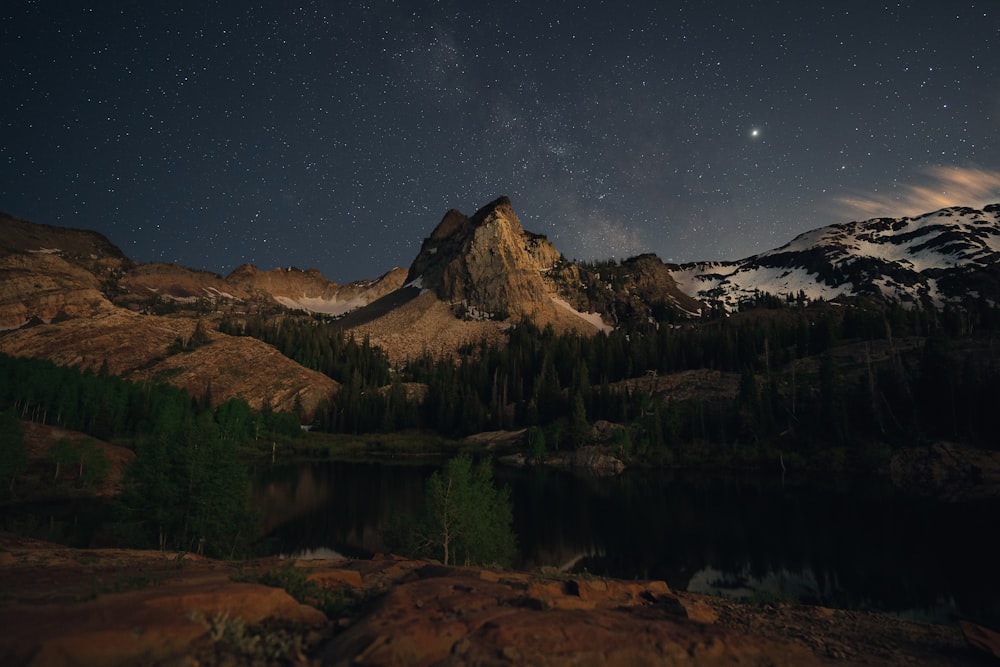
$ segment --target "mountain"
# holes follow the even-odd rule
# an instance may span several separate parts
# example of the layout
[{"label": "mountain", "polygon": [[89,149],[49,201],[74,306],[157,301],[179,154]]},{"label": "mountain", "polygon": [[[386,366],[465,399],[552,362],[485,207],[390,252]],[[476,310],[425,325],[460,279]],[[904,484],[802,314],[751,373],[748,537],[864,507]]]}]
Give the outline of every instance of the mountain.
[{"label": "mountain", "polygon": [[109,372],[132,380],[161,379],[188,390],[195,397],[210,395],[215,404],[240,395],[257,409],[266,403],[279,410],[292,410],[300,405],[308,415],[339,386],[327,376],[305,368],[256,339],[218,334],[212,321],[219,313],[280,306],[269,294],[252,292],[211,273],[167,264],[138,265],[97,232],[39,225],[0,214],[0,353],[49,359],[59,364],[96,370],[106,365]]},{"label": "mountain", "polygon": [[288,317],[292,308],[333,316],[345,332],[383,348],[396,366],[424,354],[449,358],[462,348],[482,343],[503,344],[507,327],[525,321],[560,332],[575,330],[587,334],[640,325],[683,322],[718,304],[731,311],[764,292],[786,299],[888,298],[929,308],[978,298],[1000,303],[1000,203],[981,209],[949,208],[915,217],[883,218],[833,225],[804,233],[781,247],[738,261],[669,265],[650,253],[619,262],[571,263],[544,236],[524,230],[507,197],[500,197],[469,216],[449,210],[425,240],[408,270],[393,269],[376,280],[337,285],[313,269],[280,268],[265,272],[247,264],[225,277],[172,264],[137,264],[97,232],[39,225],[0,214],[0,351],[97,369],[106,363],[111,372],[133,379],[161,378],[217,401],[241,394],[255,407],[267,403],[280,410],[299,405],[308,413],[338,388],[333,379],[302,367],[262,341],[217,332],[221,318]]},{"label": "mountain", "polygon": [[295,267],[277,268],[270,271],[262,271],[251,264],[245,264],[236,269],[226,277],[226,283],[257,293],[265,294],[287,308],[338,316],[364,306],[401,287],[405,282],[407,270],[399,268],[393,269],[375,280],[351,282],[342,286],[325,278],[317,269],[311,268],[304,271]]},{"label": "mountain", "polygon": [[123,253],[99,233],[31,223],[0,214],[0,330],[19,328],[32,320],[49,320],[59,317],[79,317],[108,311],[114,308],[104,294],[104,277],[120,272],[128,262]]},{"label": "mountain", "polygon": [[448,211],[429,237],[424,240],[420,251],[410,268],[407,280],[409,284],[434,291],[438,298],[454,307],[457,313],[472,319],[521,319],[540,314],[552,307],[552,297],[558,290],[547,277],[548,272],[559,269],[562,260],[559,252],[545,237],[525,231],[507,198],[501,197],[468,217],[455,209]]},{"label": "mountain", "polygon": [[812,300],[859,296],[885,298],[936,308],[977,297],[1000,302],[1000,204],[992,204],[980,210],[964,207],[947,208],[915,217],[883,218],[833,225],[806,232],[779,248],[735,262],[698,263],[670,266],[670,274],[687,294],[704,301],[720,301],[731,310],[760,291],[779,296],[803,296]]},{"label": "mountain", "polygon": [[598,313],[581,311],[568,299],[574,299],[581,279],[577,267],[564,259],[547,238],[524,230],[508,198],[501,197],[468,216],[456,210],[449,210],[421,247],[407,274],[405,286],[343,318],[344,326],[358,337],[365,337],[387,350],[394,362],[402,362],[427,352],[436,356],[449,355],[462,346],[486,341],[500,342],[504,330],[513,323],[530,320],[539,326],[551,325],[557,331],[576,330],[587,334],[610,328]]}]

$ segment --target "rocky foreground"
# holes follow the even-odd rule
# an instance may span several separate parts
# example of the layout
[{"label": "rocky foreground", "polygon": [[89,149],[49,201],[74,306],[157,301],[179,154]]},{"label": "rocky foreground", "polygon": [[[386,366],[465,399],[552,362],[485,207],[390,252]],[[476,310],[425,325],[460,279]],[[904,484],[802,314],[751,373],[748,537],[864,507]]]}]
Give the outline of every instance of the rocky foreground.
[{"label": "rocky foreground", "polygon": [[[77,550],[0,533],[0,664],[11,665],[651,665],[693,664],[788,665],[866,664],[870,665],[997,665],[989,647],[997,638],[982,628],[927,625],[875,614],[793,605],[749,605],[719,598],[670,591],[664,582],[607,580],[542,572],[532,573],[449,567],[430,562],[385,557],[363,560],[221,562],[188,554],[125,550]],[[310,592],[316,598],[299,602],[284,589],[259,583],[290,572],[297,575],[285,579],[309,585],[287,587],[293,593]]]}]

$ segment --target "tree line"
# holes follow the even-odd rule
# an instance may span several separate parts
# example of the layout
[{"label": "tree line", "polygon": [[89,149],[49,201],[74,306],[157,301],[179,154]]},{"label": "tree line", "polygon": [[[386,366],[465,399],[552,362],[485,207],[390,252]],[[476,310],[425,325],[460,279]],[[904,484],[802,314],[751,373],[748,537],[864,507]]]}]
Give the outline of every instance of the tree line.
[{"label": "tree line", "polygon": [[[937,438],[952,438],[990,446],[990,412],[982,402],[998,388],[997,358],[989,342],[1000,328],[998,309],[980,300],[935,311],[897,302],[832,304],[760,294],[734,316],[721,317],[714,311],[702,320],[683,325],[655,322],[591,336],[558,333],[525,322],[509,329],[504,346],[470,345],[459,351],[458,360],[423,357],[392,370],[381,351],[365,342],[359,344],[336,329],[336,321],[323,324],[292,320],[241,329],[247,336],[266,331],[273,341],[280,335],[280,348],[295,359],[325,359],[323,366],[312,365],[344,383],[320,410],[316,425],[325,431],[357,433],[428,429],[454,438],[485,430],[529,428],[533,446],[548,450],[578,446],[588,441],[591,425],[599,419],[625,425],[613,442],[623,455],[656,464],[749,463],[765,458],[804,457],[834,464],[871,467],[894,446]],[[656,391],[656,377],[695,369],[739,375],[735,399],[702,398],[675,399]],[[892,349],[888,357],[874,362],[863,358],[877,347]],[[916,338],[923,342],[916,353],[898,342]],[[418,397],[406,389],[410,382],[426,388]],[[837,351],[850,344],[856,347],[847,356]]]},{"label": "tree line", "polygon": [[[246,554],[258,533],[249,503],[250,485],[248,444],[257,438],[298,437],[301,432],[297,415],[271,411],[256,412],[240,397],[214,407],[201,403],[181,389],[159,382],[134,383],[107,373],[106,365],[98,372],[58,366],[50,361],[0,355],[0,409],[0,450],[6,463],[0,470],[12,496],[17,478],[27,475],[28,467],[20,421],[32,421],[73,430],[132,449],[136,454],[124,474],[124,491],[114,507],[114,520],[109,528],[112,538],[130,546],[157,546],[163,549],[182,549],[220,556]],[[55,477],[69,466],[76,466],[80,472],[102,464],[86,444],[60,440],[53,445],[48,455],[55,466]]]}]

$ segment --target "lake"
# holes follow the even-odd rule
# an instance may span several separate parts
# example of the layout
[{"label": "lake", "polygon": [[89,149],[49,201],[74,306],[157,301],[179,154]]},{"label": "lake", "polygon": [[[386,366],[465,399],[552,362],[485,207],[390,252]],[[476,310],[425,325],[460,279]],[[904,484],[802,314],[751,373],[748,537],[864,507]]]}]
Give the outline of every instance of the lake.
[{"label": "lake", "polygon": [[[877,610],[941,623],[964,617],[994,625],[1000,620],[1000,574],[994,542],[1000,501],[948,504],[902,494],[884,480],[870,479],[755,475],[631,471],[614,478],[587,478],[549,469],[495,467],[496,481],[510,488],[519,547],[518,568],[555,567],[620,578],[664,579],[673,589],[757,599],[784,599],[844,608]],[[304,557],[361,556],[386,551],[382,530],[395,518],[413,516],[421,507],[424,481],[438,467],[433,463],[316,462],[275,466],[259,472],[254,496],[264,518],[267,550]]]}]

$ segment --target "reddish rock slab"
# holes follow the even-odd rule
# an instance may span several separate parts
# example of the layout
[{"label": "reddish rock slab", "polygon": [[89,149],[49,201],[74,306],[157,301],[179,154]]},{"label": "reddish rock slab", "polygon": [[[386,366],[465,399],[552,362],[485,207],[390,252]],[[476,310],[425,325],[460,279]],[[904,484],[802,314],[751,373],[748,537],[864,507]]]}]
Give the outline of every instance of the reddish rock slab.
[{"label": "reddish rock slab", "polygon": [[[807,665],[826,664],[803,647],[731,631],[706,623],[713,614],[672,594],[665,583],[575,579],[524,582],[499,576],[483,577],[481,572],[430,566],[414,572],[420,579],[396,585],[357,623],[332,641],[321,655],[325,665],[435,665],[530,664],[535,665],[684,664]],[[689,618],[688,606],[697,611],[698,620]]]},{"label": "reddish rock slab", "polygon": [[227,618],[254,625],[268,618],[278,618],[313,626],[324,625],[328,621],[321,612],[297,602],[283,590],[255,584],[227,583],[209,585],[195,583],[161,586],[139,591],[99,596],[94,600],[72,604],[12,604],[0,608],[0,665],[30,664],[34,667],[65,665],[134,665],[182,656],[191,643],[208,632],[209,626],[206,620]]},{"label": "reddish rock slab", "polygon": [[333,569],[324,571],[314,572],[308,575],[308,580],[312,581],[325,588],[335,589],[347,587],[352,588],[359,589],[363,587],[363,580],[360,572],[356,570],[342,569]]},{"label": "reddish rock slab", "polygon": [[960,622],[960,627],[965,638],[969,645],[991,655],[1000,661],[1000,633],[970,622],[964,620]]}]

